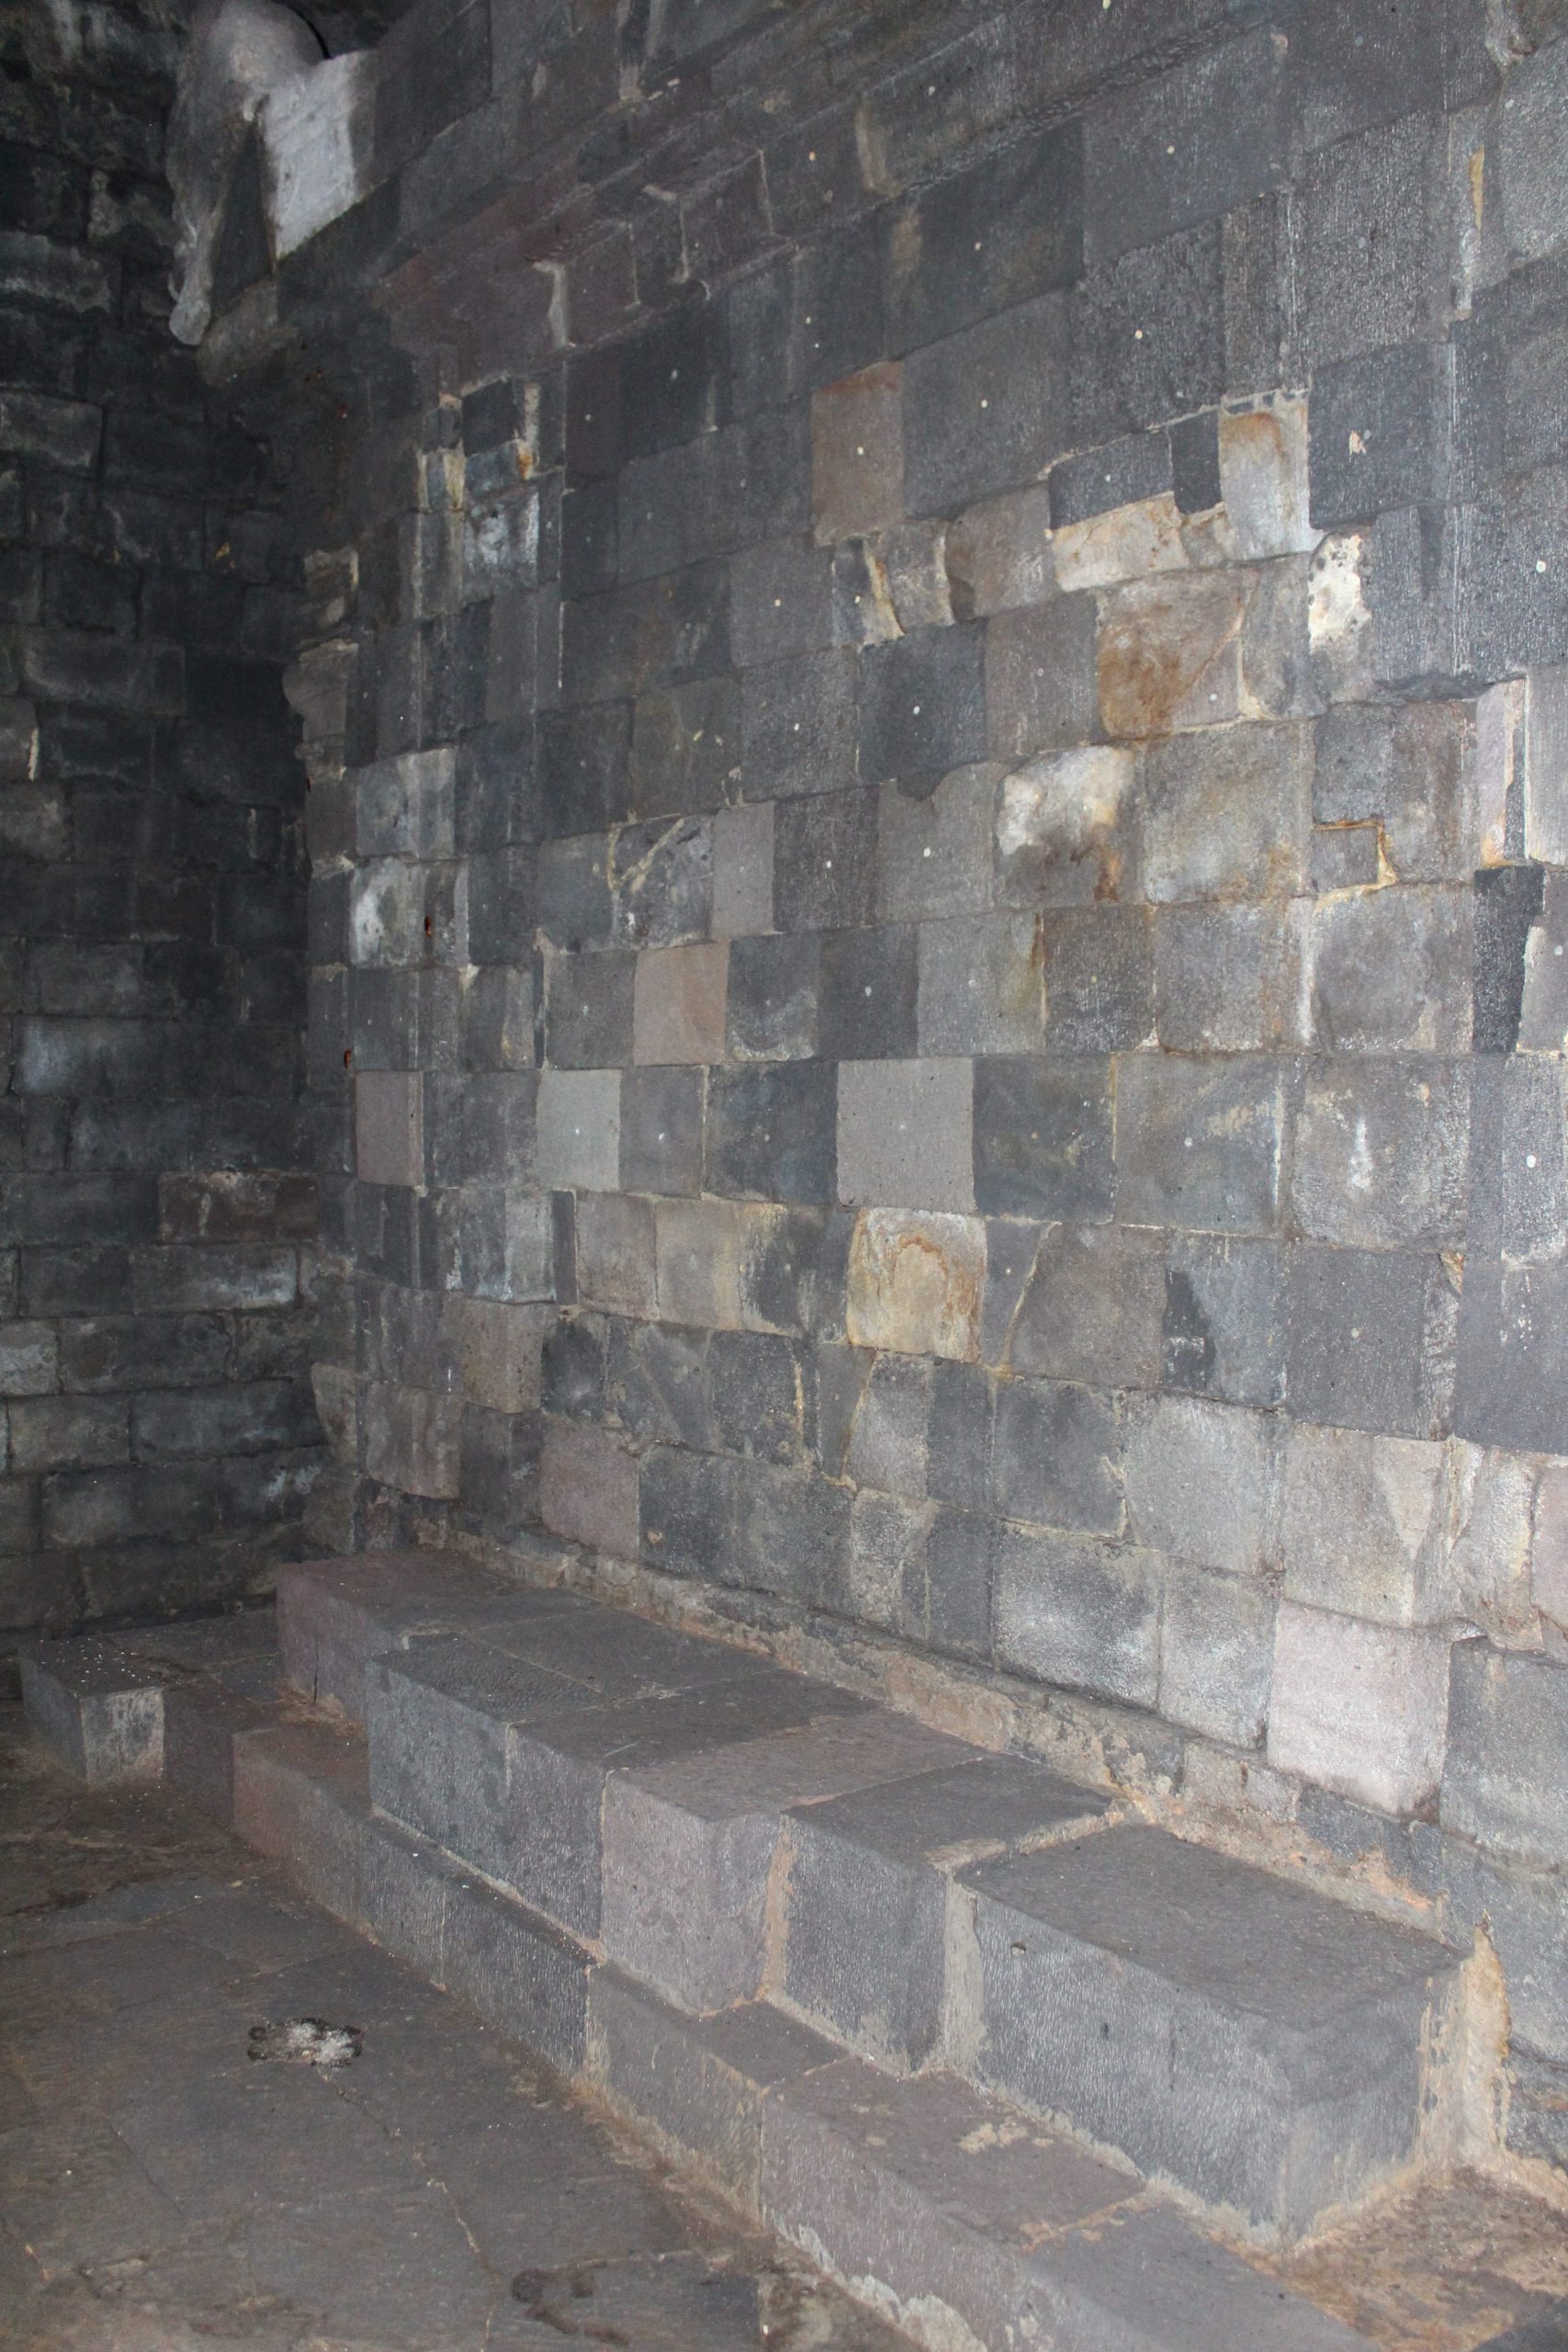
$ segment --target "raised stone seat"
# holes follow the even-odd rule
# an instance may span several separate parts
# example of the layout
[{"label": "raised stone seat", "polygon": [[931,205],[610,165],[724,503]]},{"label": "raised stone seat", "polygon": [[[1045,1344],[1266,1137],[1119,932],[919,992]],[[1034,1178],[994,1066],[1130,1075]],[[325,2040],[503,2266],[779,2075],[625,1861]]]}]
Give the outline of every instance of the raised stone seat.
[{"label": "raised stone seat", "polygon": [[167,1777],[289,1870],[316,1899],[612,2101],[937,2352],[959,2343],[1016,2352],[1020,2326],[1065,2352],[1344,2352],[1361,2340],[1214,2239],[1191,2200],[1260,2240],[1282,2242],[1422,2154],[1423,2068],[1441,2040],[1459,1964],[1443,1945],[1124,1816],[1114,1800],[1022,1757],[998,1755],[743,1650],[557,1592],[523,1590],[459,1561],[416,1554],[301,1566],[285,1577],[279,1657],[259,1623],[39,1649],[28,1667],[33,1720],[76,1769],[149,1774],[149,1745],[100,1736],[105,1709],[143,1703]]},{"label": "raised stone seat", "polygon": [[1348,1910],[1306,1888],[1144,1825],[1027,1855],[999,1858],[960,1873],[971,1903],[979,1974],[978,2077],[1042,2113],[1054,2114],[1215,2207],[1233,2209],[1252,2225],[1293,2233],[1411,2157],[1421,2128],[1423,2053],[1438,2036],[1458,1981],[1458,1957],[1424,1935]]}]

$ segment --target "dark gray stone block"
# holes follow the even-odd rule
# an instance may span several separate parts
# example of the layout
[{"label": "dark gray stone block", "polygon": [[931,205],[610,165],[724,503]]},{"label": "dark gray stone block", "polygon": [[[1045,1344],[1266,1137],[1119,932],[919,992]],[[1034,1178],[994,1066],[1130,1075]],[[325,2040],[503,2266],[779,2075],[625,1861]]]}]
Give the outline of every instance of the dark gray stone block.
[{"label": "dark gray stone block", "polygon": [[[827,933],[821,937],[817,1052],[828,1059],[881,1059],[913,1054],[917,1048],[917,932],[911,924],[884,924],[879,927]],[[807,945],[805,939],[755,943],[787,949]]]},{"label": "dark gray stone block", "polygon": [[1438,1256],[1390,1251],[1325,1248],[1301,1244],[1290,1252],[1286,1398],[1293,1414],[1307,1420],[1417,1437],[1446,1434],[1452,1418],[1459,1301],[1449,1272]]},{"label": "dark gray stone block", "polygon": [[1111,1216],[1114,1194],[1111,1071],[1109,1062],[1094,1057],[1056,1060],[1032,1057],[984,1056],[976,1059],[974,1072],[974,1157],[976,1204],[982,1213],[1002,1216],[1065,1217],[1089,1223]]},{"label": "dark gray stone block", "polygon": [[745,670],[740,680],[741,756],[739,764],[743,795],[750,801],[839,791],[854,782],[856,768],[857,657],[852,648],[838,648]]},{"label": "dark gray stone block", "polygon": [[132,1656],[105,1637],[86,1636],[69,1641],[38,1643],[21,1653],[22,1692],[29,1728],[72,1773],[92,1785],[159,1780],[163,1775],[164,1736],[164,1675],[153,1662]]},{"label": "dark gray stone block", "polygon": [[1049,483],[1052,528],[1060,529],[1129,503],[1149,500],[1173,489],[1171,441],[1165,432],[1136,435],[1063,460],[1052,469]]},{"label": "dark gray stone block", "polygon": [[807,1607],[844,1610],[851,1503],[848,1490],[811,1473],[783,1470],[759,1463],[746,1463],[738,1470],[735,1554],[720,1569],[721,1581],[774,1594]]},{"label": "dark gray stone block", "polygon": [[1560,1869],[1568,1857],[1568,1667],[1559,1661],[1497,1651],[1484,1642],[1458,1644],[1452,1652],[1447,1759],[1439,1795],[1442,1826],[1474,1840],[1488,1854]]},{"label": "dark gray stone block", "polygon": [[1070,446],[1095,447],[1215,404],[1226,390],[1224,247],[1220,222],[1204,221],[1090,266],[1069,299],[1072,350],[1068,404]]},{"label": "dark gray stone block", "polygon": [[990,492],[1035,480],[1053,458],[1071,444],[1072,429],[1067,413],[1068,313],[1064,295],[1051,293],[911,354],[904,363],[905,493],[910,514],[952,512]]},{"label": "dark gray stone block", "polygon": [[[818,1049],[818,1019],[822,947],[818,934],[806,933],[737,939],[730,945],[727,1017],[727,1052],[737,1060],[775,1060],[814,1057]],[[858,939],[876,936],[857,933],[843,935]]]},{"label": "dark gray stone block", "polygon": [[997,1383],[991,1455],[991,1506],[1006,1518],[1089,1533],[1115,1535],[1122,1532],[1124,1512],[1121,1477],[1122,1430],[1115,1398],[1074,1384],[1013,1379]]},{"label": "dark gray stone block", "polygon": [[466,2001],[500,2031],[534,2051],[564,2074],[576,2074],[583,2064],[588,1991],[593,1969],[589,1956],[575,1940],[502,1891],[455,1873],[446,1878],[443,1919],[441,1984]]},{"label": "dark gray stone block", "polygon": [[998,1663],[1039,1680],[1152,1708],[1157,1693],[1159,1634],[1164,1565],[1159,1555],[1133,1546],[1004,1524],[997,1536],[993,1560],[994,1648]]},{"label": "dark gray stone block", "polygon": [[821,1803],[800,1804],[787,1817],[789,1857],[783,1934],[782,1986],[786,1998],[852,2048],[901,2073],[921,2067],[936,2050],[942,2029],[948,1873],[976,1846],[987,1850],[1090,1826],[1105,1810],[1105,1802],[1026,1758],[989,1755]]},{"label": "dark gray stone block", "polygon": [[775,813],[774,854],[774,912],[777,928],[784,933],[869,924],[874,915],[877,798],[874,789],[865,788],[778,804]]},{"label": "dark gray stone block", "polygon": [[1086,244],[1094,259],[1112,259],[1132,248],[1155,244],[1190,224],[1230,210],[1280,184],[1287,167],[1288,44],[1268,25],[1209,49],[1165,74],[1141,82],[1090,111],[1085,127],[1085,198]]},{"label": "dark gray stone block", "polygon": [[719,1331],[711,1335],[706,1358],[710,1421],[718,1447],[781,1465],[800,1462],[812,1445],[815,1419],[810,1359],[798,1342],[772,1334]]},{"label": "dark gray stone block", "polygon": [[1310,408],[1310,489],[1312,523],[1324,530],[1371,517],[1385,510],[1442,500],[1448,490],[1453,405],[1452,354],[1443,345],[1411,344],[1314,371]]},{"label": "dark gray stone block", "polygon": [[[637,958],[630,949],[550,957],[546,964],[546,1055],[551,1066],[567,1069],[617,1068],[629,1060],[631,1052],[633,981]],[[470,1173],[480,1178],[489,1171],[478,1166]]]},{"label": "dark gray stone block", "polygon": [[889,349],[896,352],[921,346],[1073,280],[1082,262],[1082,137],[1078,123],[1061,128],[1032,134],[928,187],[889,222],[886,314]]},{"label": "dark gray stone block", "polygon": [[924,775],[938,776],[985,755],[986,715],[982,673],[983,637],[977,627],[925,629],[866,650],[862,660],[859,719],[859,775],[866,784]]},{"label": "dark gray stone block", "polygon": [[1160,1380],[1166,1236],[1142,1227],[1066,1225],[1047,1228],[1012,1326],[1008,1354],[1014,1371],[1118,1385],[1154,1387]]},{"label": "dark gray stone block", "polygon": [[1453,1424],[1458,1433],[1485,1443],[1562,1453],[1568,1446],[1568,1271],[1558,1265],[1512,1267],[1476,1253],[1468,1258],[1460,1315]]},{"label": "dark gray stone block", "polygon": [[[626,1192],[678,1195],[694,1194],[702,1189],[704,1075],[700,1068],[660,1067],[623,1069],[620,1096],[620,1177]],[[732,950],[730,971],[730,1002],[734,1001],[734,962]]]},{"label": "dark gray stone block", "polygon": [[798,1062],[714,1071],[710,1079],[706,1137],[706,1183],[713,1192],[796,1203],[831,1203],[836,1190],[837,1088],[834,1064]]},{"label": "dark gray stone block", "polygon": [[1160,1373],[1164,1386],[1236,1403],[1266,1406],[1278,1403],[1282,1393],[1285,1317],[1284,1259],[1278,1244],[1236,1237],[1172,1236],[1166,1271]]},{"label": "dark gray stone block", "polygon": [[979,2065],[985,2082],[1073,2124],[1209,2202],[1236,2210],[1254,2226],[1290,2237],[1413,2151],[1422,2118],[1424,2037],[1440,2027],[1457,1976],[1456,1958],[1437,1941],[1370,1917],[1227,1858],[1141,1826],[976,1867],[959,1877],[973,1897],[986,2031]]},{"label": "dark gray stone block", "polygon": [[1278,1221],[1282,1134],[1288,1102],[1289,1067],[1266,1057],[1183,1057],[1134,1055],[1122,1058],[1118,1069],[1116,1199],[1118,1216],[1131,1224],[1236,1232],[1269,1231]]}]

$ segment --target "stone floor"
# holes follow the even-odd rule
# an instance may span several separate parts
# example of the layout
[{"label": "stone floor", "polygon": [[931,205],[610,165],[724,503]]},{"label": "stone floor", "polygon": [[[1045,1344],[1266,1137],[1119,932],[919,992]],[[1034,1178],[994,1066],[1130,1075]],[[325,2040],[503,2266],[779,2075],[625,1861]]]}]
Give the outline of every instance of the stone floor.
[{"label": "stone floor", "polygon": [[[680,2185],[472,2014],[286,1891],[265,1865],[160,1790],[91,1792],[66,1781],[21,1743],[19,1717],[0,1712],[0,2348],[11,2352],[521,2352],[573,2336],[637,2352],[893,2352],[904,2341]],[[250,2055],[254,2028],[305,2017],[359,2030],[361,2052],[335,2070]]]}]

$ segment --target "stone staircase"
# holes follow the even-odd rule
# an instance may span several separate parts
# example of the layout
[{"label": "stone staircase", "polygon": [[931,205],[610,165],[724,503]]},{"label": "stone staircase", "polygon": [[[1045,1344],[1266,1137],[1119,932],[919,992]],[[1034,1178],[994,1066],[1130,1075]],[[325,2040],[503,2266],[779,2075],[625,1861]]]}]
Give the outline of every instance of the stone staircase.
[{"label": "stone staircase", "polygon": [[1028,1758],[991,1753],[761,1658],[554,1590],[525,1589],[452,1556],[413,1553],[317,1562],[281,1572],[274,1651],[270,1615],[40,1646],[24,1662],[24,1694],[36,1731],[87,1779],[162,1778],[288,1869],[309,1894],[612,2103],[935,2352],[1346,2352],[1365,2340],[1282,2284],[1277,2252],[1424,2160],[1441,2103],[1442,2052],[1459,2016],[1461,1962],[1443,1944],[1150,1826]]}]

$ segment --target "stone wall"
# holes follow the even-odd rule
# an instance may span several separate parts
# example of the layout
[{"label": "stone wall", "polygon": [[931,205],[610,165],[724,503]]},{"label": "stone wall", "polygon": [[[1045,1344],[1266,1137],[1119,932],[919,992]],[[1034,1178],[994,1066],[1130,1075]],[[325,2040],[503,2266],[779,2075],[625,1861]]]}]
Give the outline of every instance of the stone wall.
[{"label": "stone wall", "polygon": [[6,44],[0,97],[0,1633],[216,1605],[268,1585],[274,1559],[293,1555],[321,1442],[308,1383],[309,1283],[316,1195],[301,1120],[304,919],[303,786],[280,676],[297,631],[294,560],[266,451],[239,428],[167,335],[168,228],[160,146],[177,43],[152,10],[95,6],[70,13],[71,49],[55,45],[67,16],[39,9]]},{"label": "stone wall", "polygon": [[1568,1020],[1568,51],[1553,7],[1074,0],[1061,8],[700,6],[614,17],[527,0],[423,0],[383,42],[355,203],[263,282],[238,268],[215,364],[328,368],[348,455],[319,491],[317,639],[299,670],[312,767],[312,1069],[340,1140],[323,1198],[334,1295],[315,1381],[337,1463],[324,1497],[337,1544],[451,1534],[530,1555],[555,1540],[603,1581],[746,1623],[892,1682],[1007,1704],[1015,1737],[1072,1740],[1182,1804],[1232,1806],[1496,1939],[1521,2049],[1568,2059],[1568,1158],[1562,1103]]}]

